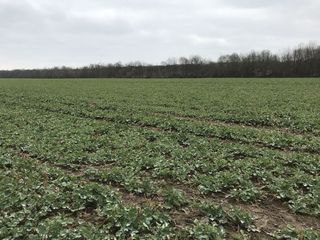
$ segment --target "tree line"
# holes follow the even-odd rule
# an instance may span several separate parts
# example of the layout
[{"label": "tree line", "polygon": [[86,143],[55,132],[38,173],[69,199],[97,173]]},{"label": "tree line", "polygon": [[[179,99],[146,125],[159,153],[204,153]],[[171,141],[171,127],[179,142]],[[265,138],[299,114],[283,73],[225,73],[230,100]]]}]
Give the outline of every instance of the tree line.
[{"label": "tree line", "polygon": [[136,62],[125,64],[119,62],[114,64],[95,64],[81,68],[59,67],[44,69],[5,70],[0,71],[0,77],[5,78],[194,78],[217,77],[320,77],[320,46],[316,44],[309,44],[307,45],[302,45],[292,50],[288,50],[281,54],[275,54],[268,50],[258,51],[253,51],[247,54],[241,54],[235,53],[221,56],[217,61],[213,61],[197,56],[174,58],[170,58],[159,65],[153,65]]}]

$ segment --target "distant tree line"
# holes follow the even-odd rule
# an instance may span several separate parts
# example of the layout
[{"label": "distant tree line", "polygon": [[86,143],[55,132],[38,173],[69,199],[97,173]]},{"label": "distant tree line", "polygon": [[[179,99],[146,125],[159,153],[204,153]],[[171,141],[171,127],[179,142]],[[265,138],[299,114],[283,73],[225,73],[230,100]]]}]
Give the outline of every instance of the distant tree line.
[{"label": "distant tree line", "polygon": [[320,77],[320,46],[316,44],[310,44],[306,45],[301,45],[293,50],[289,50],[281,54],[273,54],[270,50],[258,51],[253,51],[248,54],[241,54],[235,53],[219,57],[218,61],[211,61],[198,56],[171,58],[159,65],[150,65],[137,62],[126,64],[117,63],[108,65],[98,64],[80,68],[58,67],[46,69],[20,70],[6,70],[0,71],[0,77],[5,78],[102,78],[183,78],[187,77],[191,78],[214,77]]}]

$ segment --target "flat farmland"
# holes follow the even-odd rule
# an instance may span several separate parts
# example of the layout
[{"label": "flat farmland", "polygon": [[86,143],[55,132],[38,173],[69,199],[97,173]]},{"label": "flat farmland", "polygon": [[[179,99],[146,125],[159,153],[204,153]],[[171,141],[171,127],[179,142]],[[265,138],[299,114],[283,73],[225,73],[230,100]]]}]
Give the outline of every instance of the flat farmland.
[{"label": "flat farmland", "polygon": [[226,79],[41,79],[37,80],[19,79],[0,79],[0,239],[313,239],[320,239],[320,78],[268,79]]}]

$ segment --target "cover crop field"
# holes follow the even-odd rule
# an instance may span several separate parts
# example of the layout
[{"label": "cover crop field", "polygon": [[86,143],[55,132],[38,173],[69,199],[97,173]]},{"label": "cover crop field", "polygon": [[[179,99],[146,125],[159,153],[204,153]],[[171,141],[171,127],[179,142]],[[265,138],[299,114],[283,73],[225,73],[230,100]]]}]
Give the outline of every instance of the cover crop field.
[{"label": "cover crop field", "polygon": [[320,79],[125,79],[45,80],[0,80],[0,239],[311,239],[320,239]]}]

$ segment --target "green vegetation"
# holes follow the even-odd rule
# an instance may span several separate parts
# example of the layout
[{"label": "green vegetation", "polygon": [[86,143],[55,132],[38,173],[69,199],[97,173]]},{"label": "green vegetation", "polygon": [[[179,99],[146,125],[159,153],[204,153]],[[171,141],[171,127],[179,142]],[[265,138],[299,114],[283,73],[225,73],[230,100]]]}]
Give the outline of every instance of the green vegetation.
[{"label": "green vegetation", "polygon": [[41,80],[0,80],[0,239],[320,239],[320,79],[175,79]]}]

